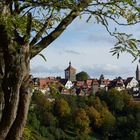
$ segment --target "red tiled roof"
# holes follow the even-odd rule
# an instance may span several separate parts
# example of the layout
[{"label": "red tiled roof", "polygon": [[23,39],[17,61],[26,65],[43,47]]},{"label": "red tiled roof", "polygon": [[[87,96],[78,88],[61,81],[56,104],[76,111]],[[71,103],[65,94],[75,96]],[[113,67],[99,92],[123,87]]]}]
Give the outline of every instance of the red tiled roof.
[{"label": "red tiled roof", "polygon": [[47,84],[46,83],[46,78],[39,78],[39,86],[40,88],[44,88]]},{"label": "red tiled roof", "polygon": [[59,81],[54,77],[47,77],[46,80],[47,83],[55,82]]},{"label": "red tiled roof", "polygon": [[92,80],[94,85],[98,85],[99,83],[97,79],[94,79]]},{"label": "red tiled roof", "polygon": [[[105,79],[101,81],[101,84],[107,85],[111,82],[110,81],[109,79]],[[99,80],[99,82],[100,82],[100,81]]]},{"label": "red tiled roof", "polygon": [[104,79],[104,83],[107,84],[111,83],[110,82],[109,79]]},{"label": "red tiled roof", "polygon": [[92,82],[92,79],[88,79],[90,80],[86,80],[85,83],[87,86],[91,86]]}]

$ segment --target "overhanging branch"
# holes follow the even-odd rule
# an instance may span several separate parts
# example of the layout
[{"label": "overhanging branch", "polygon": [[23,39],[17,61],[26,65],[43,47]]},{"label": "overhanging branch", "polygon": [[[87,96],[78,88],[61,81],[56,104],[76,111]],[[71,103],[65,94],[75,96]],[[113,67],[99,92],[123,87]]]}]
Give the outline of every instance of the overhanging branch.
[{"label": "overhanging branch", "polygon": [[44,32],[48,25],[50,18],[51,20],[52,15],[50,15],[47,19],[43,26],[40,30],[35,36],[30,43],[30,46],[36,45],[35,44],[40,38]]},{"label": "overhanging branch", "polygon": [[56,28],[55,30],[51,32],[48,36],[46,36],[39,42],[34,46],[32,47],[31,54],[31,58],[33,58],[35,56],[45,48],[57,38],[59,37],[66,28],[79,14],[79,12],[83,11],[83,9],[87,7],[91,1],[92,0],[83,0],[77,5],[77,9],[72,10],[61,22]]},{"label": "overhanging branch", "polygon": [[45,48],[57,38],[60,36],[60,35],[66,28],[78,15],[77,16],[76,11],[72,11],[68,16],[64,18],[60,24],[56,27],[56,29],[47,36],[45,37],[39,42],[34,46],[33,47],[32,49],[34,50],[31,55],[31,58],[35,56]]}]

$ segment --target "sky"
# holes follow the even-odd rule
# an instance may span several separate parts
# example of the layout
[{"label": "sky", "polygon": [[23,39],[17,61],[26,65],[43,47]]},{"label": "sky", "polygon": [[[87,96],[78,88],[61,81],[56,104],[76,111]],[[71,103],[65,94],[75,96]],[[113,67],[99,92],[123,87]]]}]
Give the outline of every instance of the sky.
[{"label": "sky", "polygon": [[[74,22],[72,22],[64,32],[64,33],[45,49],[40,53],[42,54],[46,57],[47,61],[45,61],[42,57],[38,55],[31,60],[31,74],[35,77],[62,76],[60,77],[64,78],[64,70],[68,67],[69,63],[70,60],[72,65],[77,71],[77,73],[83,71],[87,72],[91,78],[99,78],[101,74],[104,74],[105,78],[113,79],[119,76],[123,77],[121,78],[126,78],[132,76],[136,77],[135,76],[136,67],[138,63],[137,61],[133,63],[132,64],[133,58],[128,54],[124,53],[120,55],[119,59],[118,59],[110,53],[111,48],[113,48],[115,44],[115,39],[109,35],[109,34],[106,30],[102,25],[96,24],[92,20],[88,23],[86,23],[85,18],[81,19],[77,18]],[[133,33],[136,38],[140,38],[139,24],[134,26],[124,27],[119,27],[118,29],[122,32],[129,33]],[[117,26],[111,22],[110,27],[111,30],[115,28]]]}]

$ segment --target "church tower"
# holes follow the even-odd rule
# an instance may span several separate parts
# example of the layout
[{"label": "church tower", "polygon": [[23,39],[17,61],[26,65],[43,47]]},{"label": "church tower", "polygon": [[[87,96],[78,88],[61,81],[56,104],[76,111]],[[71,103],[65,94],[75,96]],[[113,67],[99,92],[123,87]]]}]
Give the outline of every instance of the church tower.
[{"label": "church tower", "polygon": [[140,73],[139,66],[137,64],[136,75],[136,80],[139,81],[140,81]]},{"label": "church tower", "polygon": [[68,68],[65,69],[65,79],[67,79],[71,81],[76,81],[76,69],[71,66],[71,62],[69,62],[69,64]]}]

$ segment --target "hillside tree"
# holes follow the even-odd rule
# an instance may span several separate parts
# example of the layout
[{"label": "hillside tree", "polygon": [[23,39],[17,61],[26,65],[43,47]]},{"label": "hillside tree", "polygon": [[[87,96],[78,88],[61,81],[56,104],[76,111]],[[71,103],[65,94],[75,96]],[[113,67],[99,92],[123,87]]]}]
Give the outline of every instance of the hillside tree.
[{"label": "hillside tree", "polygon": [[76,80],[81,81],[83,81],[89,79],[89,74],[88,76],[87,72],[82,71],[76,74]]},{"label": "hillside tree", "polygon": [[[112,20],[114,22],[120,25],[130,25],[139,22],[139,6],[136,0],[122,0],[124,1],[116,0],[74,0],[19,0],[0,0],[0,104],[2,112],[1,116],[0,127],[0,140],[17,140],[21,139],[27,116],[31,95],[31,88],[30,65],[30,60],[34,57],[39,54],[42,56],[40,52],[47,47],[56,39],[60,36],[71,22],[79,16],[87,14],[87,22],[92,18],[98,23],[104,25],[108,32],[111,34],[108,27],[109,26],[108,21]],[[139,52],[136,46],[136,40],[126,37],[123,41],[121,37],[125,35],[115,32],[113,35],[117,38],[120,44],[124,44],[124,42],[130,46],[124,48],[122,47],[112,50],[114,54],[118,54],[121,48],[124,50],[129,51],[136,58]],[[121,21],[125,21],[122,24]]]}]

